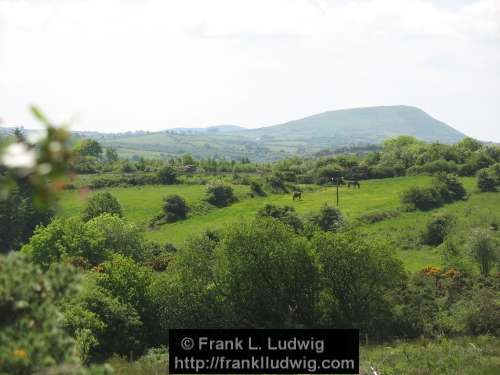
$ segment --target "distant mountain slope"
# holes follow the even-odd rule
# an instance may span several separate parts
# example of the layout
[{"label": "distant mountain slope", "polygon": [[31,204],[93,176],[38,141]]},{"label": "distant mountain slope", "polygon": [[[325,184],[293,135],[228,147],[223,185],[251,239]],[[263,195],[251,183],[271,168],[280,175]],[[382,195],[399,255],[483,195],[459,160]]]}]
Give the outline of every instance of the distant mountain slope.
[{"label": "distant mountain slope", "polygon": [[321,137],[334,138],[341,143],[347,142],[364,143],[378,143],[388,138],[400,135],[410,135],[425,141],[439,141],[443,143],[454,143],[466,136],[444,123],[433,118],[419,108],[408,106],[382,106],[378,107],[357,108],[326,112],[286,123],[243,132],[243,134],[261,135],[291,139],[300,139]]},{"label": "distant mountain slope", "polygon": [[255,161],[270,161],[290,156],[312,154],[321,150],[357,146],[357,147],[382,143],[385,139],[401,135],[410,135],[425,141],[438,141],[444,143],[454,143],[466,136],[417,108],[409,106],[385,106],[360,108],[331,111],[277,125],[255,129],[246,129],[232,125],[224,125],[201,129],[178,128],[159,132],[140,132],[116,134],[84,133],[79,135],[95,138],[105,145],[117,148],[120,155],[127,157],[138,155],[164,157],[189,153],[196,157],[224,157],[230,159],[236,159],[246,156]]},{"label": "distant mountain slope", "polygon": [[235,125],[216,125],[203,128],[186,128],[182,127],[169,129],[169,131],[172,131],[176,133],[195,133],[218,132],[222,133],[227,132],[235,132],[245,130],[247,130],[247,128]]}]

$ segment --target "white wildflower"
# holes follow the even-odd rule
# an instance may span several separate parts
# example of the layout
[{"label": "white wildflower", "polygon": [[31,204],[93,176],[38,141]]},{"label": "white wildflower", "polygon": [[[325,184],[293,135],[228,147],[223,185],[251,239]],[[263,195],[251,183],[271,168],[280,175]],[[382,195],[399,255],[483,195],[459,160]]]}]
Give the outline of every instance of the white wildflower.
[{"label": "white wildflower", "polygon": [[27,169],[31,169],[35,166],[36,162],[36,155],[33,150],[28,148],[25,144],[21,143],[13,143],[6,148],[4,152],[1,156],[1,163],[10,168]]}]

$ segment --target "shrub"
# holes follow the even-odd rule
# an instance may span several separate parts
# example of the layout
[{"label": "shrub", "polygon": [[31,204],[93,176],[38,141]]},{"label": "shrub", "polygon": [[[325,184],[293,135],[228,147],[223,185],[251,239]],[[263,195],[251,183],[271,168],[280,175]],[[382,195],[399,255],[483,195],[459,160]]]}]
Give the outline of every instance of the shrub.
[{"label": "shrub", "polygon": [[66,362],[75,364],[77,359],[73,357],[73,341],[64,330],[60,312],[57,306],[61,303],[62,299],[72,294],[76,286],[75,271],[66,266],[57,265],[48,272],[42,272],[39,267],[30,262],[21,253],[11,253],[8,257],[0,257],[0,374],[26,374],[37,373],[42,369]]},{"label": "shrub", "polygon": [[385,211],[379,211],[371,212],[361,215],[359,218],[362,222],[370,224],[374,223],[399,216],[401,211],[397,210],[387,210]]},{"label": "shrub", "polygon": [[432,217],[428,222],[425,230],[422,235],[424,243],[432,246],[436,246],[440,244],[444,241],[455,221],[455,219],[452,215],[448,214],[437,214]]},{"label": "shrub", "polygon": [[170,166],[163,166],[158,172],[158,179],[160,183],[167,185],[175,184],[177,181],[177,174],[175,170],[175,169]]},{"label": "shrub", "polygon": [[492,192],[496,191],[496,188],[497,182],[495,178],[488,168],[484,168],[484,169],[479,170],[477,174],[477,185],[480,191],[485,192]]},{"label": "shrub", "polygon": [[324,204],[321,208],[319,212],[311,217],[310,221],[324,231],[330,231],[334,232],[340,229],[344,225],[344,221],[343,216],[339,209],[335,207],[329,206],[328,204]]},{"label": "shrub", "polygon": [[402,193],[401,197],[401,201],[407,208],[412,209],[428,210],[433,208],[438,207],[443,204],[442,198],[439,192],[436,188],[430,187],[412,187]]},{"label": "shrub", "polygon": [[485,229],[478,228],[473,231],[469,245],[470,253],[474,260],[476,260],[479,266],[481,274],[485,276],[489,275],[490,272],[493,265],[498,258],[498,251],[496,248],[489,230]]},{"label": "shrub", "polygon": [[118,253],[131,257],[139,261],[144,258],[143,249],[144,240],[143,234],[136,226],[117,216],[108,214],[104,214],[87,222],[83,222],[78,217],[68,218],[57,218],[45,227],[38,227],[28,243],[21,250],[28,254],[34,262],[47,269],[52,263],[81,256],[91,266],[99,264],[108,259],[111,254]]},{"label": "shrub", "polygon": [[286,188],[284,179],[282,175],[283,174],[277,173],[267,178],[267,183],[274,194],[275,193],[287,193],[288,189]]},{"label": "shrub", "polygon": [[466,195],[466,191],[461,182],[457,178],[456,176],[448,174],[438,174],[435,178],[433,182],[433,186],[437,189],[442,198],[443,202],[448,203],[463,199]]},{"label": "shrub", "polygon": [[122,209],[119,203],[115,197],[108,192],[101,192],[95,194],[90,198],[84,211],[82,214],[82,218],[84,221],[88,221],[104,213],[114,214],[122,218]]},{"label": "shrub", "polygon": [[300,233],[303,230],[304,226],[301,220],[296,213],[294,208],[289,206],[285,206],[281,207],[270,204],[266,204],[262,209],[258,211],[257,216],[260,217],[270,217],[278,220],[292,227],[296,233]]},{"label": "shrub", "polygon": [[164,198],[163,210],[166,218],[167,222],[173,222],[186,219],[187,215],[189,211],[189,208],[185,200],[181,196],[173,194],[175,195],[170,195]]},{"label": "shrub", "polygon": [[211,204],[217,207],[223,207],[227,206],[236,201],[232,187],[227,185],[220,184],[216,185],[212,185],[207,188],[207,196],[206,200]]},{"label": "shrub", "polygon": [[255,181],[251,181],[250,184],[250,186],[251,192],[258,196],[265,196],[267,195],[262,188],[261,184]]}]

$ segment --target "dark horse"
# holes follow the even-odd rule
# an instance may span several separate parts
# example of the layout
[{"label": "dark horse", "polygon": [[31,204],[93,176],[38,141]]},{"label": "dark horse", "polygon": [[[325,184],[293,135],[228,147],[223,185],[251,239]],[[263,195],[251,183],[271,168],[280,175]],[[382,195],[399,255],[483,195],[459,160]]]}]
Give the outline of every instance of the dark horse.
[{"label": "dark horse", "polygon": [[354,189],[356,186],[359,190],[360,187],[360,185],[359,181],[355,180],[350,180],[348,181],[347,182],[347,186],[349,189],[352,185]]},{"label": "dark horse", "polygon": [[301,194],[303,194],[299,191],[293,191],[292,196],[293,201],[295,201],[295,199],[297,199],[301,200],[302,198]]}]

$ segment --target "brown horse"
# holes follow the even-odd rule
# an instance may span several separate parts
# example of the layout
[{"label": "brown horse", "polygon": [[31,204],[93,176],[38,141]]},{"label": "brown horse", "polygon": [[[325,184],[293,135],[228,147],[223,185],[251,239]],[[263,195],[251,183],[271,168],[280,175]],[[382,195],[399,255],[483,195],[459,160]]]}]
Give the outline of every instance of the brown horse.
[{"label": "brown horse", "polygon": [[293,191],[292,196],[293,201],[295,201],[297,199],[301,200],[302,199],[301,192],[299,191]]},{"label": "brown horse", "polygon": [[351,181],[347,181],[347,186],[349,189],[352,185],[354,189],[356,186],[359,190],[360,186],[360,183],[356,180],[349,180]]}]

